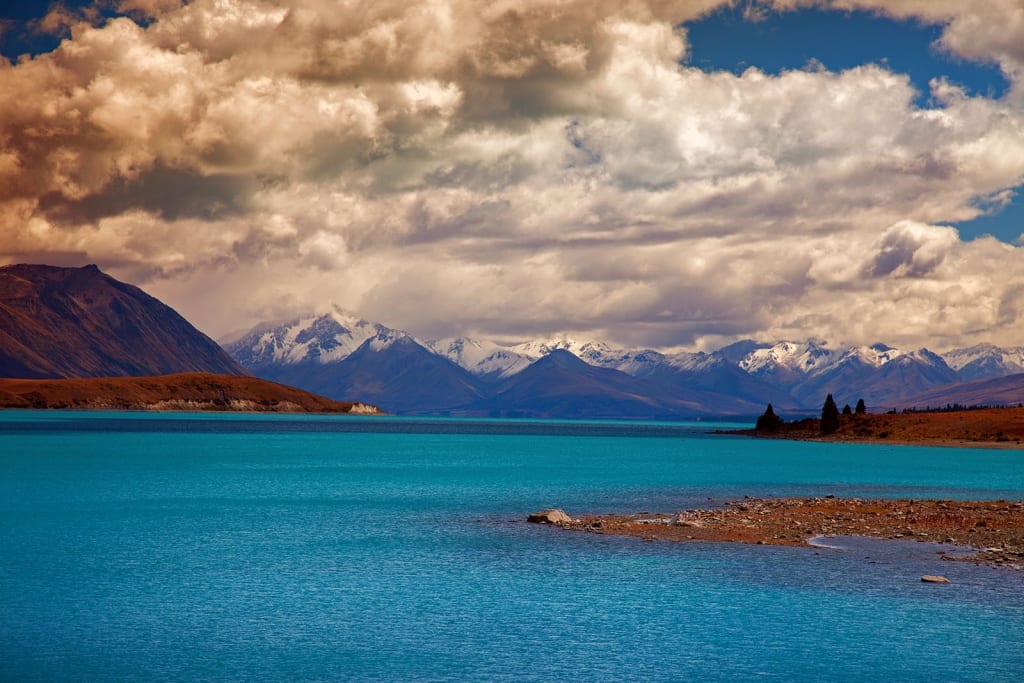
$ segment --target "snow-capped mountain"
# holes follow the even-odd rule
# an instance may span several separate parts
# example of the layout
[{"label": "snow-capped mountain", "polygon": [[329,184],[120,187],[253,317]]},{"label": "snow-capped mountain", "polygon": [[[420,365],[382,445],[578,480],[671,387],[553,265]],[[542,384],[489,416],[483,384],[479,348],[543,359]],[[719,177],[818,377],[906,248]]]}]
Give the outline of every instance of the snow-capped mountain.
[{"label": "snow-capped mountain", "polygon": [[836,352],[828,348],[825,342],[810,340],[802,343],[783,341],[766,348],[755,349],[742,358],[738,364],[740,368],[752,375],[765,378],[779,376],[797,376],[810,374],[829,366],[836,360]]},{"label": "snow-capped mountain", "polygon": [[341,309],[335,308],[326,314],[308,316],[277,324],[263,323],[239,339],[226,345],[226,350],[245,367],[251,369],[278,364],[293,364],[310,361],[324,364],[343,360],[368,341],[381,348],[409,335],[402,331],[391,329],[377,323],[371,323]]},{"label": "snow-capped mountain", "polygon": [[584,342],[567,338],[559,338],[545,341],[532,341],[513,346],[513,350],[523,356],[535,360],[543,357],[555,350],[568,351],[590,365],[618,370],[633,376],[640,376],[664,362],[665,355],[651,349],[633,350],[613,347],[603,342],[588,341]]},{"label": "snow-capped mountain", "polygon": [[483,341],[461,337],[426,342],[428,348],[477,376],[494,379],[505,378],[518,373],[530,365],[536,358],[518,353],[511,349],[489,341]]},{"label": "snow-capped mountain", "polygon": [[941,354],[946,363],[952,368],[957,371],[963,381],[967,381],[1002,377],[1013,374],[1024,373],[1024,347],[1001,348],[990,344],[980,344],[971,347],[951,350]]},{"label": "snow-capped mountain", "polygon": [[870,346],[852,347],[833,354],[827,362],[821,362],[787,389],[805,405],[814,405],[821,402],[826,394],[832,393],[837,403],[854,403],[862,397],[869,406],[890,408],[899,406],[899,401],[937,386],[957,381],[957,374],[937,355],[925,349],[901,350],[881,344]]}]

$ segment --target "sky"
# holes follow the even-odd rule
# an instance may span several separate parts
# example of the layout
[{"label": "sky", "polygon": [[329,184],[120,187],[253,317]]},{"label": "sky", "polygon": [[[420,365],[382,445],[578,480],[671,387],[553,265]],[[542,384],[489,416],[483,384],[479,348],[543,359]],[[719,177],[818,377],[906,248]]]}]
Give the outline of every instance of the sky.
[{"label": "sky", "polygon": [[0,251],[0,263],[95,264],[155,295],[213,337],[335,306],[430,339],[461,335],[512,341],[566,335],[662,349],[711,349],[742,338],[945,348],[981,343],[1024,345],[1024,3],[1020,0],[528,0],[508,1],[100,0],[62,4],[23,2],[0,10]]}]

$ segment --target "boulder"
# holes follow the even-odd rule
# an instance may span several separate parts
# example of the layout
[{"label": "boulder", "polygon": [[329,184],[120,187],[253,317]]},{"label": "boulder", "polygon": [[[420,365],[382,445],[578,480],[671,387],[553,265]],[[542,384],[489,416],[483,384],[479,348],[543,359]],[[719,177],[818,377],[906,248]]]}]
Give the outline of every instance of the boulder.
[{"label": "boulder", "polygon": [[562,509],[546,509],[530,514],[526,520],[532,523],[557,525],[571,523],[573,520]]},{"label": "boulder", "polygon": [[921,577],[921,582],[932,583],[945,584],[949,584],[952,582],[947,578],[942,576],[932,575],[925,575]]}]

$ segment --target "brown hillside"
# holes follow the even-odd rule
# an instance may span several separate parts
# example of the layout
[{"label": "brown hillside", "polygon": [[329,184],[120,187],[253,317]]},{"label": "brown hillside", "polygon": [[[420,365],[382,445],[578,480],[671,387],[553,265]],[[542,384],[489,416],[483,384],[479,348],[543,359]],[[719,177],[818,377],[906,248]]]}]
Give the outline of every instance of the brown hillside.
[{"label": "brown hillside", "polygon": [[1017,405],[1024,402],[1024,373],[996,378],[979,380],[940,387],[902,402],[905,407],[927,408],[931,407],[938,408],[952,403],[966,406],[981,405],[996,406],[1000,405],[1007,406]]},{"label": "brown hillside", "polygon": [[77,268],[19,264],[0,267],[0,377],[45,378],[127,376],[149,376],[186,372],[226,373],[244,375],[245,371],[211,339],[200,332],[174,310],[136,287],[118,281],[104,274],[94,265]]},{"label": "brown hillside", "polygon": [[363,404],[336,401],[294,388],[248,376],[220,375],[204,373],[186,373],[149,377],[119,377],[51,380],[0,379],[0,408],[171,410],[198,410],[221,411],[376,414],[378,409]]}]

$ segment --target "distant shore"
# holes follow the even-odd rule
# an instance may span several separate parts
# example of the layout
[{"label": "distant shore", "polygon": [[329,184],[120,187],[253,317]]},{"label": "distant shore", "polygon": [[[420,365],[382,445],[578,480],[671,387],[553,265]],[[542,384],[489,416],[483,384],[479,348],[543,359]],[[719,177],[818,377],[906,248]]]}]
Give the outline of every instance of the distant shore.
[{"label": "distant shore", "polygon": [[834,434],[822,435],[818,419],[808,419],[785,423],[773,430],[725,430],[719,433],[746,435],[761,438],[811,441],[977,448],[1024,449],[1024,408],[991,408],[926,412],[850,415],[841,417],[839,429]]},{"label": "distant shore", "polygon": [[828,497],[771,499],[749,498],[728,503],[719,509],[693,509],[673,514],[587,515],[553,523],[563,529],[602,534],[638,537],[645,540],[734,542],[769,545],[810,546],[809,540],[821,536],[862,536],[935,542],[976,549],[976,553],[967,558],[972,561],[1024,570],[1024,502],[997,501],[870,500]]},{"label": "distant shore", "polygon": [[354,402],[336,401],[288,386],[249,376],[200,373],[184,373],[149,377],[118,377],[67,379],[0,379],[0,409],[42,409],[176,411],[318,413],[377,415],[383,414],[375,406]]}]

